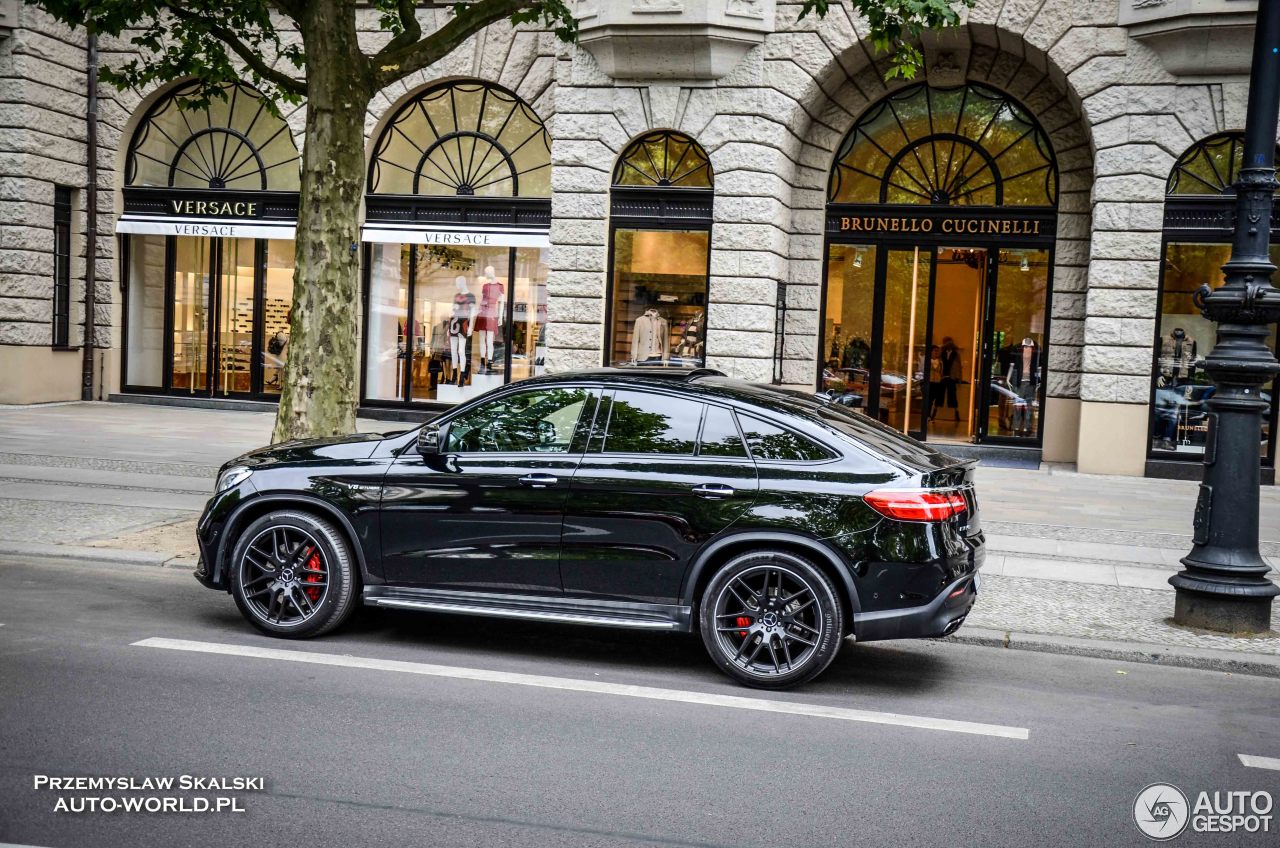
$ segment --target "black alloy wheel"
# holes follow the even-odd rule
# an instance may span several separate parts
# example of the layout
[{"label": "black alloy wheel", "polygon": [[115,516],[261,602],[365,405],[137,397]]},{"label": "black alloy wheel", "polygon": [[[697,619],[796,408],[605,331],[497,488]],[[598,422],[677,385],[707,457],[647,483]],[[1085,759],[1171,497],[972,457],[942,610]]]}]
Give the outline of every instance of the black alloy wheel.
[{"label": "black alloy wheel", "polygon": [[251,523],[239,536],[231,558],[233,595],[243,615],[260,630],[271,635],[304,638],[321,634],[339,626],[354,610],[355,578],[352,555],[344,538],[330,523],[310,514],[291,511],[281,511],[268,514]]},{"label": "black alloy wheel", "polygon": [[703,641],[714,662],[728,675],[748,686],[779,690],[809,681],[823,671],[835,657],[843,637],[842,609],[830,580],[807,560],[784,551],[751,553],[731,560],[714,576],[703,595],[700,618]]}]

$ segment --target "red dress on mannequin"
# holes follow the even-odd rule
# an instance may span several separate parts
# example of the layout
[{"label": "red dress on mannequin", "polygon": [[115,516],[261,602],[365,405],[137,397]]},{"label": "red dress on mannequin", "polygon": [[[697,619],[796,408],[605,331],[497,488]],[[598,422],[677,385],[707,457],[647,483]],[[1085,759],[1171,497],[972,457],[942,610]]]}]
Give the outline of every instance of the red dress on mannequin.
[{"label": "red dress on mannequin", "polygon": [[478,314],[476,320],[476,330],[483,331],[497,332],[500,328],[501,318],[498,314],[498,306],[505,296],[505,286],[501,283],[496,281],[487,282],[482,286]]}]

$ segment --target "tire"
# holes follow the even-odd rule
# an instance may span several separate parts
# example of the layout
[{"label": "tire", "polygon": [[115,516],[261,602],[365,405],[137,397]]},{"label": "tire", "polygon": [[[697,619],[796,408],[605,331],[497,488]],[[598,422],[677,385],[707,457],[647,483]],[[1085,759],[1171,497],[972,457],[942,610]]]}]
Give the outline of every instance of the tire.
[{"label": "tire", "polygon": [[721,567],[713,576],[701,598],[699,620],[703,642],[713,662],[727,675],[750,688],[781,690],[809,682],[827,668],[838,653],[844,634],[843,611],[835,589],[825,574],[808,560],[786,551],[762,551],[738,556]]},{"label": "tire", "polygon": [[300,639],[318,636],[337,628],[350,617],[356,606],[358,579],[353,555],[347,541],[331,522],[308,513],[282,509],[260,517],[242,531],[236,541],[229,564],[232,595],[243,616],[259,630],[271,636]]}]

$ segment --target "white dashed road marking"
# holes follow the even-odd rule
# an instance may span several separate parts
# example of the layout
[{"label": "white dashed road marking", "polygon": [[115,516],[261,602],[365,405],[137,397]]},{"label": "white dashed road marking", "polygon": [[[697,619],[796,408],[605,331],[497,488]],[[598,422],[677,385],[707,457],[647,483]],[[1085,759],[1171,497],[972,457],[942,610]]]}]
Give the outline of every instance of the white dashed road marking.
[{"label": "white dashed road marking", "polygon": [[1280,758],[1275,758],[1242,754],[1237,754],[1242,764],[1247,767],[1280,771]]},{"label": "white dashed road marking", "polygon": [[1021,740],[1029,740],[1029,730],[1024,728],[802,703],[546,676],[304,651],[162,638],[150,638],[135,642],[133,646],[393,672],[466,680],[674,702],[916,728]]}]

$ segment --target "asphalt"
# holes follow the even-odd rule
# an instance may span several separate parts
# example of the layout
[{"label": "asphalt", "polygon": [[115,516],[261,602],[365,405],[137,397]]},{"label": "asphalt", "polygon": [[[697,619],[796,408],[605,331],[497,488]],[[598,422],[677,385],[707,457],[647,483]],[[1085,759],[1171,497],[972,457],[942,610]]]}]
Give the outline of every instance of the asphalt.
[{"label": "asphalt", "polygon": [[[733,846],[1142,845],[1130,813],[1135,795],[1151,782],[1170,782],[1185,790],[1265,789],[1280,795],[1280,772],[1243,768],[1238,754],[1280,758],[1280,682],[1268,678],[931,642],[847,645],[823,678],[785,694],[750,693],[717,674],[690,637],[391,612],[368,613],[331,637],[299,644],[259,636],[242,621],[227,595],[203,589],[180,570],[0,557],[0,841],[42,846],[303,845],[536,846],[693,845]],[[1027,729],[1025,740],[485,681],[134,646],[157,637],[641,686],[1002,725]],[[32,788],[34,775],[244,775],[265,777],[265,790],[240,793],[247,812],[212,814],[55,814],[56,792]],[[1178,845],[1274,845],[1271,836],[1187,835]]]}]

